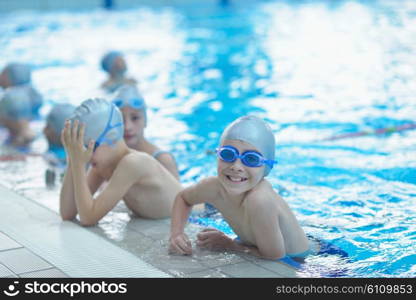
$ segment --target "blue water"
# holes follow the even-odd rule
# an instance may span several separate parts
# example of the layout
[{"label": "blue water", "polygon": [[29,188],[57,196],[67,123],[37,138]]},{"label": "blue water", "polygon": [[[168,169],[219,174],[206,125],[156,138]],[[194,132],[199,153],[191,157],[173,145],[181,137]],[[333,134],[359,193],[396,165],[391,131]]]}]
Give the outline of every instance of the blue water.
[{"label": "blue water", "polygon": [[[100,56],[110,48],[126,52],[130,74],[138,79],[149,108],[149,124],[145,134],[157,144],[173,152],[179,164],[181,178],[185,186],[216,173],[216,159],[208,152],[217,146],[219,135],[228,123],[243,114],[252,113],[264,118],[270,123],[277,140],[276,152],[279,163],[267,178],[289,204],[307,233],[340,247],[350,255],[348,260],[336,257],[313,256],[307,259],[304,276],[322,276],[323,265],[327,270],[342,269],[347,277],[416,277],[416,247],[416,130],[327,141],[321,140],[336,135],[405,124],[416,121],[416,2],[407,1],[264,1],[221,7],[211,3],[171,7],[140,7],[123,11],[61,12],[47,13],[26,12],[3,15],[0,25],[0,67],[12,59],[32,63],[35,69],[33,77],[36,87],[46,96],[48,103],[41,111],[44,116],[53,102],[69,102],[77,104],[87,98],[103,94],[97,88],[105,77],[98,67]],[[40,194],[42,181],[29,181],[34,172],[10,177],[10,167],[2,163],[1,180],[31,196]],[[45,141],[40,137],[33,147],[39,151],[46,149]]]}]

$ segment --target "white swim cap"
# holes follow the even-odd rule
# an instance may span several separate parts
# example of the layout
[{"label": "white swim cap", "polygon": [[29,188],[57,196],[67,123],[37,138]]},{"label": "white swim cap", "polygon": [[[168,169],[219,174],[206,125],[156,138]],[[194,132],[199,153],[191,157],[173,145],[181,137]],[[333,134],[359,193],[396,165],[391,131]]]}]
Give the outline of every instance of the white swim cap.
[{"label": "white swim cap", "polygon": [[[263,120],[255,116],[244,116],[237,119],[227,126],[224,131],[221,137],[220,142],[221,146],[225,140],[240,140],[249,143],[257,148],[260,152],[267,160],[274,161],[275,155],[275,139],[272,131],[269,125]],[[265,168],[264,176],[267,176],[271,170],[271,167],[266,163]]]},{"label": "white swim cap", "polygon": [[6,119],[13,120],[20,120],[25,119],[29,120],[32,119],[31,102],[29,95],[24,90],[17,88],[8,88],[5,92],[0,102],[0,113],[1,117]]},{"label": "white swim cap", "polygon": [[106,143],[111,145],[123,138],[124,129],[122,115],[119,109],[112,103],[100,98],[86,100],[79,106],[75,110],[74,114],[71,118],[72,121],[77,120],[85,125],[84,143],[86,146],[91,139],[99,144]]},{"label": "white swim cap", "polygon": [[56,104],[49,113],[46,120],[48,127],[52,128],[59,136],[65,124],[65,120],[70,118],[73,114],[75,110],[75,106],[65,103],[59,103],[61,104]]}]

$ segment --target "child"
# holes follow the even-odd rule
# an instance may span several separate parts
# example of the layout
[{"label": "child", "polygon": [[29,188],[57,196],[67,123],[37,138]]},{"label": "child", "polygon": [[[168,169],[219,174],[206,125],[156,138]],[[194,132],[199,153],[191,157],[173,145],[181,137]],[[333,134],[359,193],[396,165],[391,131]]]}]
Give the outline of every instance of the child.
[{"label": "child", "polygon": [[43,131],[48,143],[48,150],[44,156],[49,165],[48,169],[45,172],[45,182],[48,187],[54,187],[57,173],[62,181],[64,168],[66,167],[66,154],[60,138],[65,122],[65,120],[71,117],[75,109],[73,105],[64,103],[62,104],[56,104],[49,113],[46,119],[46,124]]},{"label": "child", "polygon": [[30,66],[26,64],[16,63],[9,63],[3,70],[0,74],[0,86],[5,89],[9,89],[11,88],[15,89],[19,89],[27,93],[31,103],[30,104],[31,110],[34,117],[39,117],[39,110],[43,103],[42,96],[38,92],[31,84],[31,70]]},{"label": "child", "polygon": [[[60,196],[60,214],[64,220],[72,220],[78,212],[81,225],[88,226],[94,225],[122,199],[131,210],[138,216],[146,218],[164,218],[170,216],[175,195],[182,189],[180,183],[155,159],[146,153],[128,148],[123,139],[123,126],[122,115],[118,108],[112,103],[102,99],[90,99],[85,101],[76,109],[72,118],[66,121],[62,134],[62,140],[67,156],[67,170],[65,174]],[[109,182],[102,190],[98,196],[94,197],[95,192],[105,181]],[[86,171],[86,165],[90,163],[90,169]]]},{"label": "child", "polygon": [[179,180],[179,176],[175,160],[169,152],[161,150],[144,138],[144,130],[147,124],[146,105],[143,98],[140,94],[135,86],[131,85],[124,85],[117,92],[113,102],[121,111],[123,115],[124,129],[124,139],[128,147],[136,150],[145,152],[149,154],[159,161],[175,178]]},{"label": "child", "polygon": [[215,206],[220,212],[239,238],[234,241],[218,230],[212,229],[205,229],[197,235],[197,245],[202,248],[238,251],[252,254],[258,257],[269,259],[277,259],[286,256],[304,256],[309,249],[309,243],[305,234],[288,205],[273,189],[271,185],[264,177],[268,175],[274,163],[275,149],[275,139],[269,126],[262,120],[253,116],[245,116],[236,120],[227,127],[222,135],[217,153],[218,157],[217,166],[218,175],[204,179],[198,183],[183,190],[176,197],[172,214],[170,242],[169,252],[180,254],[192,255],[192,247],[190,241],[184,232],[184,228],[193,205],[206,202]]},{"label": "child", "polygon": [[65,150],[62,144],[61,139],[61,133],[64,127],[65,120],[71,117],[75,109],[73,105],[65,103],[61,104],[56,104],[49,113],[46,119],[46,124],[43,130],[43,132],[48,142],[48,153],[52,155],[50,158],[58,164],[61,163],[65,163],[66,158],[65,154]]},{"label": "child", "polygon": [[112,93],[121,86],[125,84],[133,84],[133,85],[137,83],[134,78],[129,78],[125,76],[127,69],[126,62],[121,52],[116,51],[112,51],[103,56],[101,62],[101,66],[103,70],[109,74],[109,78],[103,83],[101,87],[109,93]]},{"label": "child", "polygon": [[8,143],[16,147],[26,147],[34,139],[35,135],[30,127],[30,121],[33,117],[31,110],[31,102],[29,96],[25,91],[18,89],[7,89],[0,101],[0,124],[8,129],[9,133]]}]

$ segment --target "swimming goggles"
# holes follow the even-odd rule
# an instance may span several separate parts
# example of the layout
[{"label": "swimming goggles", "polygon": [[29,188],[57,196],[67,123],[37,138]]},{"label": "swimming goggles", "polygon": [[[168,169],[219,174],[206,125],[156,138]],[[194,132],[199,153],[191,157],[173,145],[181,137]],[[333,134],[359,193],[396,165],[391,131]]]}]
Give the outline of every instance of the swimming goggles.
[{"label": "swimming goggles", "polygon": [[110,145],[114,144],[113,143],[113,141],[107,138],[106,139],[106,134],[111,130],[115,128],[123,125],[123,123],[121,122],[114,124],[116,125],[111,125],[111,121],[113,116],[114,108],[115,108],[112,104],[109,118],[105,128],[98,138],[96,140],[94,146],[93,152],[95,152],[96,148],[100,146],[102,143],[106,143]]},{"label": "swimming goggles", "polygon": [[277,161],[265,159],[261,154],[255,151],[250,150],[245,152],[240,155],[238,150],[235,147],[227,145],[220,148],[216,149],[217,155],[220,159],[228,163],[231,163],[235,161],[239,158],[244,165],[250,167],[259,167],[266,164],[271,168],[273,168],[273,166]]},{"label": "swimming goggles", "polygon": [[131,107],[139,110],[145,108],[145,104],[142,98],[132,98],[128,100],[127,101],[122,99],[115,99],[112,101],[116,106],[120,108],[129,105],[127,106],[131,106]]}]

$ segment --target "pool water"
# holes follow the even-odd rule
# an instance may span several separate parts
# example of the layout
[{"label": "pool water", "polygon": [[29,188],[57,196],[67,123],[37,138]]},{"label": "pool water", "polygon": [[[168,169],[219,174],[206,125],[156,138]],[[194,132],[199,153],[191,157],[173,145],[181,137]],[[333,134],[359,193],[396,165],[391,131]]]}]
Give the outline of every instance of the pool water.
[{"label": "pool water", "polygon": [[[125,52],[131,75],[137,78],[149,108],[146,135],[158,145],[173,152],[178,162],[182,182],[187,186],[205,177],[216,174],[216,158],[211,154],[225,126],[239,116],[250,113],[266,119],[275,133],[278,164],[267,178],[290,205],[304,229],[309,234],[332,243],[348,253],[349,259],[332,256],[310,256],[300,276],[322,276],[333,270],[341,270],[344,277],[416,277],[416,129],[380,135],[373,134],[323,141],[333,136],[412,123],[416,121],[416,3],[412,1],[262,1],[218,6],[213,3],[191,4],[175,7],[139,7],[122,11],[32,12],[3,14],[0,29],[1,66],[12,60],[28,62],[34,65],[34,83],[48,101],[41,111],[45,116],[53,103],[66,102],[78,104],[87,98],[102,95],[98,87],[106,75],[98,69],[101,55],[108,50],[115,49]],[[59,187],[46,190],[43,176],[47,165],[41,158],[33,156],[23,161],[0,161],[1,183],[53,209],[57,210]],[[116,239],[120,225],[128,221],[126,214],[117,212],[114,228],[106,229],[111,237]],[[34,152],[46,151],[46,143],[40,135],[33,145]]]}]

